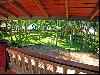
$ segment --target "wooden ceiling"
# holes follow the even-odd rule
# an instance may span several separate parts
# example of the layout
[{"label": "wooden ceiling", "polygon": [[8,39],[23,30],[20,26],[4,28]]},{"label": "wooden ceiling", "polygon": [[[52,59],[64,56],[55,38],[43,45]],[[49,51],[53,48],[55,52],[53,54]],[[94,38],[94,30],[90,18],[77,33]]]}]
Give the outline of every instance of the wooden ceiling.
[{"label": "wooden ceiling", "polygon": [[74,20],[85,20],[89,21],[98,20],[99,18],[99,0],[0,0],[0,19],[59,19]]}]

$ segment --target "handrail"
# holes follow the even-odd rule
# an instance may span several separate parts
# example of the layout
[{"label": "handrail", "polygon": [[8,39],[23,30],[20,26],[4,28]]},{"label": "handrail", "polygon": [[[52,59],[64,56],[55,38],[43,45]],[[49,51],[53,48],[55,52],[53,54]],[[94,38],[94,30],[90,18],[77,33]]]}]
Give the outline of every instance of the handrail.
[{"label": "handrail", "polygon": [[27,51],[29,50],[24,50],[20,48],[9,47],[8,49],[7,47],[7,51],[11,50],[13,52],[14,51],[15,53],[15,51],[19,53],[21,53],[25,55],[26,55],[37,58],[43,60],[44,60],[55,63],[62,65],[68,66],[80,69],[85,70],[92,72],[99,73],[99,67],[97,66],[90,65],[76,62],[68,60],[64,60],[62,59],[49,56],[41,54],[34,52],[29,51],[31,50]]}]

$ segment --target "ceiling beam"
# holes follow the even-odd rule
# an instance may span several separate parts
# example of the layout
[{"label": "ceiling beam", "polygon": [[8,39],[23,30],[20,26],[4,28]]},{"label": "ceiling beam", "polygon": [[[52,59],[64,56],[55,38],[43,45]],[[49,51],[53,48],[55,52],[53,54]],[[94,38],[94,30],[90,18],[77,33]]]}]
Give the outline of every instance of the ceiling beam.
[{"label": "ceiling beam", "polygon": [[42,5],[39,0],[33,0],[33,1],[41,11],[45,16],[47,20],[49,17],[49,15],[48,14]]},{"label": "ceiling beam", "polygon": [[19,16],[7,8],[0,4],[0,9],[1,9],[13,15],[17,18]]},{"label": "ceiling beam", "polygon": [[65,6],[66,16],[67,20],[69,15],[68,12],[68,0],[65,0]]},{"label": "ceiling beam", "polygon": [[0,13],[0,15],[6,18],[8,18],[8,16],[3,13]]},{"label": "ceiling beam", "polygon": [[29,16],[31,18],[32,18],[32,14],[24,8],[21,4],[16,1],[12,0],[4,0],[6,1],[11,5],[13,6],[25,15],[25,14]]},{"label": "ceiling beam", "polygon": [[99,1],[96,5],[96,6],[92,11],[90,15],[90,21],[92,21],[99,12]]},{"label": "ceiling beam", "polygon": [[25,15],[26,15],[23,11],[16,7],[11,1],[7,0],[4,1],[8,3],[17,9],[18,10]]}]

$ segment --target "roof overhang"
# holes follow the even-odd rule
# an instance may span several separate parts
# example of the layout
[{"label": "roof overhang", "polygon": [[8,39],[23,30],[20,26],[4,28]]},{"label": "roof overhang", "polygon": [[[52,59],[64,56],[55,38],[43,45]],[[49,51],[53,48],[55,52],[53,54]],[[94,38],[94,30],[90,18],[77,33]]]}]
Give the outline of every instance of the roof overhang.
[{"label": "roof overhang", "polygon": [[7,20],[16,19],[20,20],[24,19],[22,20],[33,19],[44,19],[49,20],[53,19],[56,20],[54,19],[66,20],[70,20],[74,21],[72,20],[87,21],[99,21],[99,0],[76,0],[78,1],[74,0],[0,0],[0,20]]}]

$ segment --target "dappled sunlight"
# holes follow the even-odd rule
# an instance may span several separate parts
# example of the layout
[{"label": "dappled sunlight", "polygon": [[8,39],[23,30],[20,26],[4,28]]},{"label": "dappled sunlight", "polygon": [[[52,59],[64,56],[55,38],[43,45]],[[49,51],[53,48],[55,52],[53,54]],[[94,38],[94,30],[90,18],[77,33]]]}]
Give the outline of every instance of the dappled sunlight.
[{"label": "dappled sunlight", "polygon": [[[69,60],[77,62],[86,64],[90,65],[99,66],[99,59],[94,58],[97,56],[91,53],[81,52],[76,52],[65,49],[59,47],[49,46],[51,45],[46,45],[38,44],[40,45],[36,44],[38,45],[28,46],[27,49],[32,51],[35,52],[45,55],[51,56],[57,58],[64,59],[65,60]],[[27,48],[23,48],[24,50]]]},{"label": "dappled sunlight", "polygon": [[51,42],[51,38],[49,37],[45,37],[47,38],[44,38],[40,41],[46,43]]},{"label": "dappled sunlight", "polygon": [[30,39],[30,40],[32,43],[32,44],[36,43],[34,44],[38,43],[36,40]]},{"label": "dappled sunlight", "polygon": [[67,72],[67,74],[75,74],[75,70],[72,70],[68,69]]},{"label": "dappled sunlight", "polygon": [[77,62],[86,64],[91,65],[99,66],[99,59],[94,59],[96,58],[91,57],[91,55],[96,57],[96,56],[90,53],[86,53],[80,52],[81,53],[73,52],[68,52],[66,53],[66,52],[61,54],[63,55],[59,58],[65,59],[63,60],[67,60],[76,61]]}]

